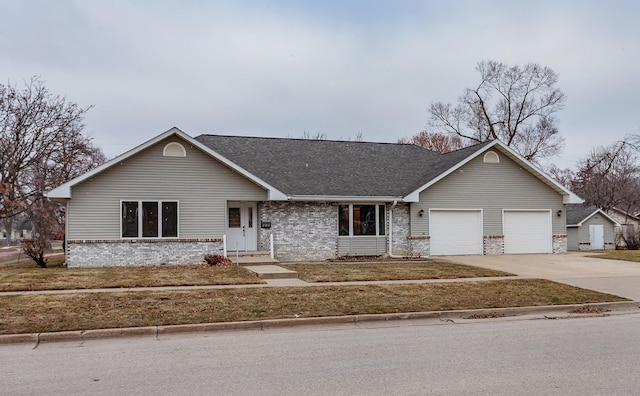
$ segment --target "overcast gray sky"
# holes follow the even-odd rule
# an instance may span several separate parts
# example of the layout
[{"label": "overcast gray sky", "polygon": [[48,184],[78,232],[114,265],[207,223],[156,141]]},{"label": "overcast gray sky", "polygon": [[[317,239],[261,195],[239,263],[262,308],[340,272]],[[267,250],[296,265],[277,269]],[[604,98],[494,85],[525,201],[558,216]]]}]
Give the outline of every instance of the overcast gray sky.
[{"label": "overcast gray sky", "polygon": [[512,65],[532,62],[553,68],[559,75],[558,87],[568,95],[565,109],[559,114],[561,133],[567,141],[562,155],[551,160],[562,168],[571,167],[596,144],[606,144],[640,131],[640,1],[405,1],[399,0],[233,1],[0,0],[0,77],[14,84],[40,74],[51,91],[81,105],[95,105],[86,116],[86,130],[110,158],[176,126],[192,136],[204,133],[299,138],[304,132],[323,133],[330,139],[349,139],[362,132],[363,140],[389,142],[415,134],[426,127],[430,102],[454,102],[464,89],[479,82],[475,66],[481,60],[492,59]]}]

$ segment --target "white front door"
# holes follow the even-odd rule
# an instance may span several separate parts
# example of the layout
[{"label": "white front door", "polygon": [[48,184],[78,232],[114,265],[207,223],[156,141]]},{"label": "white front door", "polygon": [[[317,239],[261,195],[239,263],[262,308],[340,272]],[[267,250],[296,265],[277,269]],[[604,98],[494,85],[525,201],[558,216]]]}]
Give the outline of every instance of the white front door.
[{"label": "white front door", "polygon": [[589,225],[590,249],[593,250],[604,250],[604,225]]},{"label": "white front door", "polygon": [[255,251],[257,248],[257,204],[254,202],[235,202],[231,201],[227,203],[227,226],[226,230],[227,240],[227,247],[228,251]]}]

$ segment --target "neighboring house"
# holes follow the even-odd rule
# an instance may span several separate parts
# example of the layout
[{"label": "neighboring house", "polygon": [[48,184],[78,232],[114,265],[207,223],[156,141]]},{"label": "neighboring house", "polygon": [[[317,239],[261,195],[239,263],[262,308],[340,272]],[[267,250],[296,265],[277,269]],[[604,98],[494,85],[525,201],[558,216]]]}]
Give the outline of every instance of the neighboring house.
[{"label": "neighboring house", "polygon": [[566,253],[565,205],[583,201],[498,140],[491,141],[444,154],[405,144],[206,135],[193,138],[174,128],[50,192],[47,197],[67,203],[67,263],[70,267],[200,263],[205,253],[226,254],[233,251],[271,250],[280,261],[323,260],[349,255],[428,256],[457,254]]},{"label": "neighboring house", "polygon": [[619,224],[615,230],[615,236],[616,246],[627,247],[623,237],[629,237],[636,234],[640,229],[640,218],[636,215],[632,215],[623,210],[614,207],[606,213]]},{"label": "neighboring house", "polygon": [[615,227],[620,226],[615,220],[600,209],[594,206],[567,205],[567,242],[569,250],[594,250],[615,249]]},{"label": "neighboring house", "polygon": [[[33,238],[33,225],[26,216],[19,216],[20,218],[11,222],[12,228],[10,237],[11,241],[20,241]],[[6,240],[7,236],[7,233],[4,227],[4,223],[0,221],[0,234],[1,240]]]}]

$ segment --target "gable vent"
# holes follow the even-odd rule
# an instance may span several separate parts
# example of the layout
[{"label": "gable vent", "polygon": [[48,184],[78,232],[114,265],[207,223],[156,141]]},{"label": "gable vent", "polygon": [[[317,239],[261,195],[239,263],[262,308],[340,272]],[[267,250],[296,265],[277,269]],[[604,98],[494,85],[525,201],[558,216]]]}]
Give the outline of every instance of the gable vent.
[{"label": "gable vent", "polygon": [[179,143],[175,142],[171,142],[171,143],[166,144],[163,150],[163,156],[174,157],[186,157],[186,151],[183,145]]},{"label": "gable vent", "polygon": [[484,154],[483,162],[488,163],[499,163],[500,161],[498,154],[493,151],[488,151],[488,152]]}]

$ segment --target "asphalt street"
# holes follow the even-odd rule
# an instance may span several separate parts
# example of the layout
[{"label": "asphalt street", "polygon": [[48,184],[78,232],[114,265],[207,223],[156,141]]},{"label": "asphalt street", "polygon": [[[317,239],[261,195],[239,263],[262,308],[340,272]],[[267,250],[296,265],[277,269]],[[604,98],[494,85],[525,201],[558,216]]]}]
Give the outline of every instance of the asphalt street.
[{"label": "asphalt street", "polygon": [[421,320],[277,329],[165,335],[158,337],[100,339],[83,342],[61,342],[53,343],[0,345],[0,393],[10,395],[127,395],[131,394],[192,395],[208,394],[241,395],[251,394],[272,395],[538,395],[636,395],[639,390],[638,368],[640,364],[640,313],[589,318],[526,320],[490,319],[463,323]]}]

